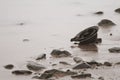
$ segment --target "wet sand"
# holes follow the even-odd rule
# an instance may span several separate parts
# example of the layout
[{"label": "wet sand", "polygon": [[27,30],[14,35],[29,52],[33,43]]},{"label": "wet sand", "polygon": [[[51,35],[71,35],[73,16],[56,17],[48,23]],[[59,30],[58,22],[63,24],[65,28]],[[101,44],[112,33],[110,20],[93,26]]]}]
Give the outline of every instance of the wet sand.
[{"label": "wet sand", "polygon": [[[120,2],[119,0],[113,1],[115,0],[99,0],[101,1],[95,0],[91,1],[85,0],[65,0],[67,1],[61,0],[57,0],[59,1],[53,0],[41,0],[32,1],[34,0],[16,1],[0,0],[0,37],[1,35],[0,42],[0,75],[0,79],[5,80],[22,80],[20,79],[27,80],[34,80],[30,78],[34,75],[28,76],[16,76],[12,74],[11,73],[12,70],[8,70],[4,69],[4,65],[10,64],[14,64],[16,66],[13,70],[20,69],[26,69],[26,65],[27,61],[35,61],[35,57],[42,53],[43,53],[47,54],[47,58],[46,60],[38,61],[37,62],[42,64],[46,66],[48,70],[49,69],[55,68],[59,69],[64,70],[71,68],[73,66],[67,66],[61,65],[57,63],[59,63],[59,61],[63,61],[63,60],[75,66],[75,62],[74,62],[72,57],[55,59],[57,58],[51,58],[50,52],[54,49],[66,50],[72,53],[72,56],[76,57],[77,56],[81,57],[83,60],[88,61],[94,60],[102,63],[106,61],[108,61],[114,64],[115,63],[120,61],[120,54],[109,53],[108,49],[112,47],[120,47],[120,27],[119,29],[120,23],[120,17],[119,19],[120,14],[114,12],[115,8],[119,8]],[[100,27],[100,29],[98,33],[98,37],[102,38],[102,43],[97,45],[92,46],[92,48],[87,46],[87,48],[84,46],[78,47],[72,43],[70,41],[71,38],[84,29],[91,26],[97,25],[98,22],[103,19],[109,19],[116,23],[117,24],[116,26],[108,27],[109,28]],[[99,69],[92,70],[90,69],[85,72],[90,72],[94,78],[90,80],[98,80],[98,77],[102,76],[107,80],[119,80],[120,78],[119,65],[114,65],[116,66],[108,67],[103,67]],[[57,80],[73,80],[68,75],[67,77],[60,78]],[[97,12],[98,11],[102,11],[105,13],[102,15],[96,15],[92,13]],[[53,67],[50,63],[52,62],[52,64],[57,64],[59,65]],[[112,33],[112,36],[110,36],[110,33]],[[21,26],[21,23],[25,23],[23,24]],[[72,46],[73,48],[70,47]]]}]

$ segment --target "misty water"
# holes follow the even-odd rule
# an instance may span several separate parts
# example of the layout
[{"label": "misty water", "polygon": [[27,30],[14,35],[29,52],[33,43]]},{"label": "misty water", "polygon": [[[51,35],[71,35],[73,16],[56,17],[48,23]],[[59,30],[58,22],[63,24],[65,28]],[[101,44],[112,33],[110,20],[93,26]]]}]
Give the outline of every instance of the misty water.
[{"label": "misty water", "polygon": [[[120,60],[119,55],[120,57],[120,54],[109,54],[108,49],[112,47],[120,46],[120,21],[120,14],[114,12],[114,10],[120,7],[120,1],[118,0],[0,0],[0,79],[3,80],[22,80],[20,79],[27,80],[32,78],[27,76],[25,77],[15,76],[11,74],[11,70],[5,70],[3,66],[10,63],[15,65],[15,69],[23,69],[26,62],[34,59],[34,57],[42,53],[46,53],[49,61],[50,53],[53,49],[67,50],[73,54],[75,56],[79,56],[86,60],[97,60],[102,62],[103,61],[111,61],[115,62]],[[98,37],[102,38],[102,43],[94,46],[92,47],[96,50],[91,50],[88,46],[88,51],[87,48],[82,47],[78,48],[74,44],[70,42],[70,39],[76,35],[78,33],[88,27],[94,26],[98,24],[97,23],[101,21],[103,19],[109,19],[118,25],[112,27],[106,28],[100,28],[98,33]],[[105,15],[98,15],[92,14],[98,11],[103,11]],[[110,33],[114,34],[112,35],[114,36],[110,36]],[[73,47],[75,48],[71,48],[71,46]],[[117,80],[119,79],[114,79]]]}]

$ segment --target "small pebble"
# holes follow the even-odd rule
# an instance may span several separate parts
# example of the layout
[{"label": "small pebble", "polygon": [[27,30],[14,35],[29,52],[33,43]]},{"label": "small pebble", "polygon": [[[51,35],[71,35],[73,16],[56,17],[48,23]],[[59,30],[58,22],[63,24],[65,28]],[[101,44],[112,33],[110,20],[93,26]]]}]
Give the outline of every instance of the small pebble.
[{"label": "small pebble", "polygon": [[10,64],[6,65],[5,64],[4,68],[9,69],[13,69],[14,67],[14,65]]}]

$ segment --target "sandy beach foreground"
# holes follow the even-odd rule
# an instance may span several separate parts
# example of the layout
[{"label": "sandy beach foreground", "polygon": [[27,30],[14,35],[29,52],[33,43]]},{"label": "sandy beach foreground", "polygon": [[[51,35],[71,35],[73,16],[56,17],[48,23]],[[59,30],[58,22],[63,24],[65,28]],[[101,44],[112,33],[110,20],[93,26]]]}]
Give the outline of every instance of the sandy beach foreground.
[{"label": "sandy beach foreground", "polygon": [[[0,58],[0,79],[3,80],[120,80],[120,55],[119,51],[120,43],[120,16],[120,12],[119,7],[120,9],[120,1],[118,0],[61,0],[20,0],[22,1],[16,0],[0,0]],[[102,39],[102,42],[98,44],[84,45],[81,46],[70,41],[74,36],[83,30],[90,27],[93,26],[99,26],[98,36],[97,37]],[[110,23],[106,21],[107,25],[103,24],[105,19],[113,21]],[[59,55],[59,57],[55,56],[56,51],[58,53],[63,53],[63,55]],[[113,51],[116,50],[117,52]]]}]

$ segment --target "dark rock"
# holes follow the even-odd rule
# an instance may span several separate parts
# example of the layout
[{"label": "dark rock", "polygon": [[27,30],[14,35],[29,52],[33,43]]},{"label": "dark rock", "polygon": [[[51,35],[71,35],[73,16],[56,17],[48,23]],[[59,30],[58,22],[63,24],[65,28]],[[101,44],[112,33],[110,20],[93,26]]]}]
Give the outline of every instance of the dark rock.
[{"label": "dark rock", "polygon": [[97,32],[99,28],[97,26],[94,26],[90,27],[84,30],[79,33],[73,38],[72,37],[71,41],[76,41],[81,42],[78,44],[84,44],[95,43],[97,38]]},{"label": "dark rock", "polygon": [[96,43],[102,43],[102,38],[98,38],[97,40],[96,38]]},{"label": "dark rock", "polygon": [[104,65],[107,66],[112,66],[112,63],[108,62],[104,62]]},{"label": "dark rock", "polygon": [[109,49],[108,48],[109,52],[114,53],[120,53],[120,47],[114,47]]},{"label": "dark rock", "polygon": [[116,9],[115,8],[115,12],[120,13],[120,8]]},{"label": "dark rock", "polygon": [[104,80],[104,78],[102,77],[97,78],[100,80]]},{"label": "dark rock", "polygon": [[58,63],[65,65],[71,65],[69,63],[62,61],[61,61]]},{"label": "dark rock", "polygon": [[118,62],[114,64],[119,65],[120,65],[120,62]]},{"label": "dark rock", "polygon": [[28,39],[23,39],[23,42],[28,42],[30,40]]},{"label": "dark rock", "polygon": [[53,77],[63,77],[69,75],[73,75],[77,73],[75,72],[73,72],[69,70],[70,71],[66,71],[66,72],[55,69],[51,69],[53,70],[48,70],[43,73],[39,78],[40,79],[47,79]]},{"label": "dark rock", "polygon": [[13,73],[11,74],[20,75],[31,75],[33,73],[31,71],[25,70],[16,70],[11,72]]},{"label": "dark rock", "polygon": [[17,25],[19,25],[23,26],[25,23],[22,22]]},{"label": "dark rock", "polygon": [[90,67],[92,66],[87,63],[83,62],[81,63],[80,63],[73,67],[73,69],[81,69],[92,68]]},{"label": "dark rock", "polygon": [[110,36],[112,36],[112,33],[110,33]]},{"label": "dark rock", "polygon": [[95,61],[90,61],[92,62],[87,62],[89,65],[94,66],[101,66],[102,64],[103,63],[99,63]]},{"label": "dark rock", "polygon": [[46,59],[46,54],[41,54],[35,59],[37,60]]},{"label": "dark rock", "polygon": [[93,13],[99,15],[105,14],[101,11],[99,11],[97,12]]},{"label": "dark rock", "polygon": [[13,69],[14,67],[14,65],[10,64],[6,65],[5,64],[4,68],[9,69]]},{"label": "dark rock", "polygon": [[79,57],[74,57],[73,60],[77,63],[83,62],[83,59]]},{"label": "dark rock", "polygon": [[56,66],[58,64],[52,64],[52,66]]},{"label": "dark rock", "polygon": [[101,20],[98,24],[100,26],[112,26],[117,25],[115,23],[110,20],[106,19]]},{"label": "dark rock", "polygon": [[27,65],[26,65],[29,70],[33,70],[36,71],[41,70],[46,68],[42,65],[32,61],[29,61]]},{"label": "dark rock", "polygon": [[70,54],[69,52],[65,50],[64,51],[56,50],[56,49],[52,51],[51,54],[53,57],[58,57],[56,58],[65,57],[71,56],[71,52]]},{"label": "dark rock", "polygon": [[75,77],[76,79],[85,78],[91,78],[91,74],[89,73],[82,73],[82,74],[70,76],[74,79]]}]

